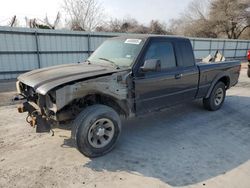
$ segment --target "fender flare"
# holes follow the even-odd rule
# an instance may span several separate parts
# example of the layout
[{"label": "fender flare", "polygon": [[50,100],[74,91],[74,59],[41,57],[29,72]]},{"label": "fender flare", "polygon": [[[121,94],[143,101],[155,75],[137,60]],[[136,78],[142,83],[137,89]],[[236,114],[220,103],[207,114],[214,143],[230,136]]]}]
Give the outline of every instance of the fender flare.
[{"label": "fender flare", "polygon": [[220,79],[224,78],[225,77],[229,80],[229,84],[226,86],[229,87],[230,83],[230,77],[228,73],[223,73],[225,72],[221,73],[215,77],[213,81],[210,86],[205,98],[209,98],[209,97],[211,94],[213,89]]}]

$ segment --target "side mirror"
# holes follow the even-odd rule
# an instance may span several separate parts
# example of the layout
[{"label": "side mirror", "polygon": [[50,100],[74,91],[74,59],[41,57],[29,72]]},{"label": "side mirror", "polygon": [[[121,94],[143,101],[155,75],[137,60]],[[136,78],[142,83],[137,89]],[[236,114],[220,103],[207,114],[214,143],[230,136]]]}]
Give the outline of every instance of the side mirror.
[{"label": "side mirror", "polygon": [[141,67],[141,70],[144,72],[159,72],[161,69],[161,61],[157,59],[149,59],[151,60],[146,60],[144,63],[143,67]]}]

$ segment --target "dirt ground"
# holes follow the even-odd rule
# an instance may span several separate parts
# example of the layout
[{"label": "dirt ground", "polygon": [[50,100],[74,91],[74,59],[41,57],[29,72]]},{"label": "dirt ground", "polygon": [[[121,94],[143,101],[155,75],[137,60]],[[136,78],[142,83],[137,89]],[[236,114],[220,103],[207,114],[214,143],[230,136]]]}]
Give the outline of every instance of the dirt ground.
[{"label": "dirt ground", "polygon": [[[228,91],[226,100],[222,109],[216,112],[209,112],[203,109],[201,101],[194,102],[177,106],[155,114],[150,114],[143,118],[135,119],[124,122],[122,135],[115,149],[106,156],[91,160],[85,157],[74,148],[70,139],[70,130],[55,129],[55,137],[48,134],[37,134],[34,129],[28,126],[25,121],[26,114],[18,114],[10,99],[13,94],[9,91],[0,93],[1,104],[0,111],[0,188],[15,187],[32,187],[36,188],[43,187],[99,187],[103,188],[118,187],[128,188],[133,187],[185,187],[250,188],[250,118],[249,114],[250,108],[250,80],[246,75],[246,69],[243,69],[239,84]],[[12,82],[0,84],[1,87],[13,88]]]}]

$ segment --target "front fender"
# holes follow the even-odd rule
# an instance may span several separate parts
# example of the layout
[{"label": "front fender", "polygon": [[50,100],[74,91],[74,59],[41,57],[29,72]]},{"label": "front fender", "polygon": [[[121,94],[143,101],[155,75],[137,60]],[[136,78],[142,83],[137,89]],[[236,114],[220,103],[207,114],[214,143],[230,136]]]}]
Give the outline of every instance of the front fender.
[{"label": "front fender", "polygon": [[67,85],[57,90],[56,91],[56,106],[58,111],[60,110],[74,100],[83,98],[88,95],[95,94],[106,95],[114,98],[118,100],[124,100],[127,98],[128,90],[126,82],[118,81],[117,80],[117,74],[113,75],[94,79],[86,81],[79,82],[72,85]]}]

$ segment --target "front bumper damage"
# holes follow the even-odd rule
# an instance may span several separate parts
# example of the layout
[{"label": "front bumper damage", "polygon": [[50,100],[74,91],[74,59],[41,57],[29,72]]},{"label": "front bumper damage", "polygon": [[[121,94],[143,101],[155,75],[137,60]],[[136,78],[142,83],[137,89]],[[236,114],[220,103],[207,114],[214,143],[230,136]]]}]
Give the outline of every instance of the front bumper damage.
[{"label": "front bumper damage", "polygon": [[36,128],[36,132],[39,133],[41,133],[50,132],[51,128],[52,123],[53,124],[52,120],[51,120],[41,113],[40,109],[36,105],[31,102],[24,102],[24,103],[18,106],[18,108],[17,108],[19,113],[23,113],[28,112],[28,114],[26,120],[31,126],[31,127]]}]

